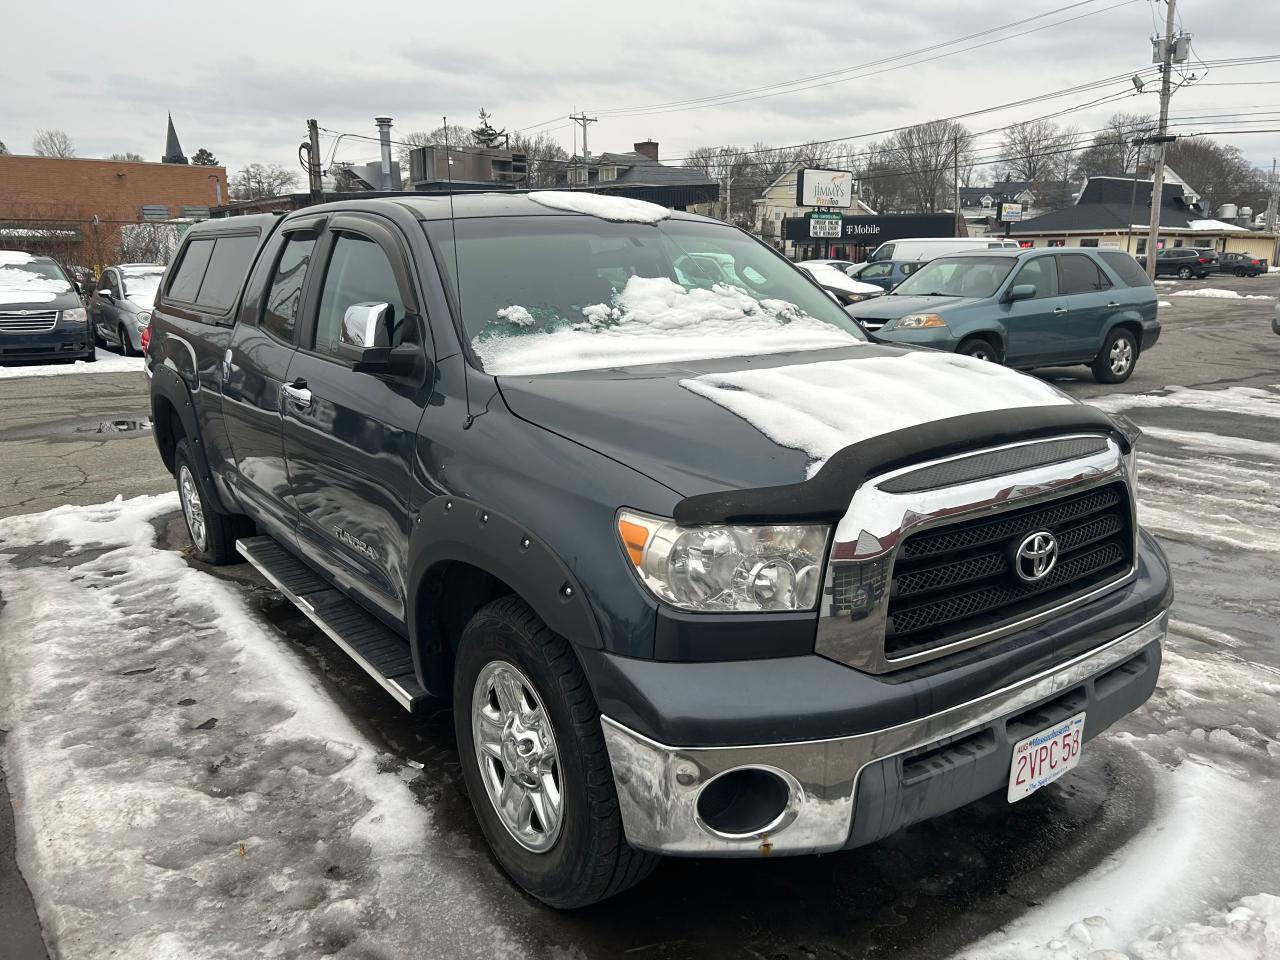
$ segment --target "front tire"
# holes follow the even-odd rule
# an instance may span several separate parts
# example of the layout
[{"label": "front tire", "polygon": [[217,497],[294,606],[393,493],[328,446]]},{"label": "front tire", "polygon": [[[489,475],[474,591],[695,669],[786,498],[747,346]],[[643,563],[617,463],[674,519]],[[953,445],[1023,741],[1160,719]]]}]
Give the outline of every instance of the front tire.
[{"label": "front tire", "polygon": [[550,630],[520,598],[507,595],[478,610],[462,633],[453,684],[455,729],[463,775],[479,824],[499,864],[521,888],[550,906],[565,909],[585,906],[613,896],[641,881],[656,867],[658,857],[631,848],[626,841],[598,709],[575,654],[566,640]]},{"label": "front tire", "polygon": [[1192,278],[1193,272],[1190,267],[1183,266],[1179,268],[1176,275],[1181,279],[1186,280]]},{"label": "front tire", "polygon": [[1108,335],[1101,350],[1091,365],[1093,376],[1097,382],[1111,384],[1121,383],[1127,380],[1133,372],[1138,354],[1138,345],[1132,333],[1124,328],[1115,328]]},{"label": "front tire", "polygon": [[961,343],[957,349],[958,354],[987,362],[1001,363],[999,352],[990,342],[984,339],[974,338]]},{"label": "front tire", "polygon": [[184,436],[177,443],[174,456],[174,469],[183,515],[197,558],[211,565],[225,565],[239,560],[235,548],[237,518],[221,512],[214,504],[211,493],[212,479],[200,471],[193,448],[188,438]]},{"label": "front tire", "polygon": [[126,327],[122,324],[118,326],[117,333],[119,339],[121,356],[128,357],[132,357],[137,355],[132,346]]}]

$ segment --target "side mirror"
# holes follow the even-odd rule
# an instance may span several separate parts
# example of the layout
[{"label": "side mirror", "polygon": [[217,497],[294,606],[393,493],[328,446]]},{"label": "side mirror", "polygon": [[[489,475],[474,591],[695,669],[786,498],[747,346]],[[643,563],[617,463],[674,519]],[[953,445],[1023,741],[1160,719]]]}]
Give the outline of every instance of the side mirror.
[{"label": "side mirror", "polygon": [[109,289],[101,288],[97,290],[97,295],[102,299],[109,302],[114,299]]},{"label": "side mirror", "polygon": [[338,355],[351,362],[356,372],[383,373],[399,376],[413,375],[417,371],[421,356],[421,348],[416,342],[394,347],[390,345],[394,312],[390,304],[383,302],[366,302],[349,306],[344,314],[341,326]]},{"label": "side mirror", "polygon": [[1037,289],[1035,285],[1031,284],[1016,284],[1009,289],[1005,295],[1004,300],[1009,303],[1034,298],[1037,293]]}]

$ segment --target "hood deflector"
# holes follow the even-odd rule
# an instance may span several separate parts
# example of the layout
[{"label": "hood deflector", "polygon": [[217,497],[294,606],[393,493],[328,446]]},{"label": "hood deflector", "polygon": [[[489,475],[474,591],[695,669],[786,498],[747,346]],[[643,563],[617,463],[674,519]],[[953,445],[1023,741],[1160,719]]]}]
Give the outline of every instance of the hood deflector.
[{"label": "hood deflector", "polygon": [[1039,406],[981,412],[943,419],[880,435],[853,444],[835,453],[812,478],[799,483],[751,489],[719,491],[688,497],[675,505],[674,520],[681,525],[760,522],[836,521],[843,516],[855,491],[871,476],[916,463],[976,451],[983,448],[1077,432],[1104,434],[1113,437],[1126,454],[1131,446],[1116,424],[1102,411],[1085,403]]}]

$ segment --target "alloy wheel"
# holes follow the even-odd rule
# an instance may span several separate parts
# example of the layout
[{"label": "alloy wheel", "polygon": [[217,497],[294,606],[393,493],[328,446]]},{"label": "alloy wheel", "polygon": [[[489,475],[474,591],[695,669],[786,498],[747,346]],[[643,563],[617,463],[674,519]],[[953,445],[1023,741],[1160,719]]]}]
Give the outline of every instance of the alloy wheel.
[{"label": "alloy wheel", "polygon": [[1118,376],[1124,375],[1129,369],[1133,360],[1133,349],[1129,340],[1124,337],[1118,337],[1112,345],[1109,354],[1109,365],[1112,373]]},{"label": "alloy wheel", "polygon": [[203,551],[207,548],[207,528],[201,498],[192,473],[187,465],[183,464],[180,469],[178,481],[181,505],[191,538],[198,550]]},{"label": "alloy wheel", "polygon": [[545,853],[553,847],[560,834],[564,818],[564,798],[558,749],[548,713],[528,677],[508,661],[491,661],[480,671],[473,689],[471,711],[473,741],[481,779],[498,818],[517,843],[533,853]]}]

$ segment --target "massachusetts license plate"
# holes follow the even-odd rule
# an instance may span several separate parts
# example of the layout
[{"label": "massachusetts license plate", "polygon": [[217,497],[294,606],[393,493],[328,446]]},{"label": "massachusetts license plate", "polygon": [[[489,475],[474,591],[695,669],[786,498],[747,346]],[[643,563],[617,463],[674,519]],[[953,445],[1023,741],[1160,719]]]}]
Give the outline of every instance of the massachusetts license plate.
[{"label": "massachusetts license plate", "polygon": [[1010,803],[1023,799],[1035,791],[1059,778],[1078,764],[1082,748],[1085,714],[1083,712],[1022,740],[1015,745],[1012,758],[1007,798]]}]

